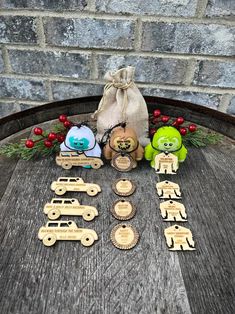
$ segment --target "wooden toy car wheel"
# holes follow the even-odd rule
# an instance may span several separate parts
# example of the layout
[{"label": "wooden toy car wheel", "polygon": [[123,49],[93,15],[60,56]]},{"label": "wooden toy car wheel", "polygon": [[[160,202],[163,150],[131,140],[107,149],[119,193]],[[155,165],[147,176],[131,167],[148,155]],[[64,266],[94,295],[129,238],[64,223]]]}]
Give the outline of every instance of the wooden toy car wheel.
[{"label": "wooden toy car wheel", "polygon": [[86,234],[82,236],[81,240],[81,244],[84,246],[90,246],[94,243],[94,239],[92,235],[90,234]]},{"label": "wooden toy car wheel", "polygon": [[55,244],[56,240],[56,235],[54,234],[47,234],[43,239],[43,244],[46,246],[51,246]]},{"label": "wooden toy car wheel", "polygon": [[68,162],[63,162],[61,165],[63,169],[64,169],[68,170],[72,168],[72,164]]},{"label": "wooden toy car wheel", "polygon": [[87,210],[82,214],[84,215],[82,215],[84,220],[87,221],[92,221],[94,219],[95,215],[92,211],[88,210]]},{"label": "wooden toy car wheel", "polygon": [[95,161],[91,163],[91,167],[94,169],[99,169],[101,167],[101,163],[97,160],[98,161]]},{"label": "wooden toy car wheel", "polygon": [[89,187],[87,190],[87,194],[90,196],[95,196],[98,192],[97,188],[95,187]]},{"label": "wooden toy car wheel", "polygon": [[55,190],[55,193],[58,195],[62,195],[66,193],[66,188],[62,186],[59,186],[61,187],[57,187]]},{"label": "wooden toy car wheel", "polygon": [[61,213],[59,209],[53,209],[49,211],[48,214],[48,218],[52,220],[57,219],[60,217]]}]

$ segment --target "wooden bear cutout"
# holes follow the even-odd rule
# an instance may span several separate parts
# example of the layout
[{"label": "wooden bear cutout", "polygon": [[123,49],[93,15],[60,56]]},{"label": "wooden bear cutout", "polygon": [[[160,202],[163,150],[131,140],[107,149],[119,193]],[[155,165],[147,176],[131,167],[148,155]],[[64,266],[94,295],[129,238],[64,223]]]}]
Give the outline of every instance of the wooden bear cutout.
[{"label": "wooden bear cutout", "polygon": [[167,153],[163,152],[155,156],[155,167],[156,173],[161,174],[176,174],[176,172],[178,169],[178,157],[171,153]]},{"label": "wooden bear cutout", "polygon": [[192,234],[190,230],[184,227],[178,225],[174,225],[165,229],[164,234],[166,238],[167,245],[169,249],[169,250],[174,251],[182,250],[183,251],[192,250],[190,251],[195,250],[195,245]]},{"label": "wooden bear cutout", "polygon": [[181,194],[179,185],[175,183],[168,181],[163,181],[158,183],[157,182],[156,187],[159,198],[166,199],[179,199],[181,198]]},{"label": "wooden bear cutout", "polygon": [[170,200],[160,203],[160,207],[161,215],[165,222],[166,221],[176,221],[183,222],[187,221],[187,216],[185,206],[181,203],[171,200]]}]

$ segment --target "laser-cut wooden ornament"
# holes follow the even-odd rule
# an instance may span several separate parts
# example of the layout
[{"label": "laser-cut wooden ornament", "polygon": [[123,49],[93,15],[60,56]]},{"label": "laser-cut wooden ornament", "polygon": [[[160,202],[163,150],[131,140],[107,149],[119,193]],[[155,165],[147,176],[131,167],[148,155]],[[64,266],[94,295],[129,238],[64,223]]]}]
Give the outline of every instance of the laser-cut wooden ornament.
[{"label": "laser-cut wooden ornament", "polygon": [[111,232],[111,240],[115,247],[119,248],[120,249],[125,250],[133,248],[137,243],[139,239],[139,235],[135,227],[130,224],[126,224],[122,223],[123,224],[119,224],[114,227]]},{"label": "laser-cut wooden ornament", "polygon": [[176,221],[183,222],[187,221],[187,216],[185,207],[183,204],[176,201],[170,200],[160,203],[160,207],[161,215],[165,222],[166,221]]},{"label": "laser-cut wooden ornament", "polygon": [[169,181],[163,181],[158,183],[157,182],[156,187],[159,198],[166,199],[181,199],[181,194],[179,185],[173,182]]},{"label": "laser-cut wooden ornament", "polygon": [[56,164],[60,166],[64,169],[71,169],[73,166],[90,167],[93,169],[98,169],[103,165],[103,161],[100,158],[96,157],[87,157],[84,153],[80,154],[79,154],[75,151],[68,151],[66,152],[60,152],[60,153],[56,158]]},{"label": "laser-cut wooden ornament", "polygon": [[131,170],[137,166],[137,162],[133,159],[131,155],[127,154],[118,153],[114,155],[111,161],[111,166],[112,166],[117,170],[121,172],[127,172]]},{"label": "laser-cut wooden ornament", "polygon": [[98,240],[98,238],[97,234],[94,230],[90,229],[78,228],[75,222],[73,221],[49,221],[46,225],[41,227],[39,230],[38,234],[38,238],[42,241],[45,246],[51,246],[55,244],[58,240],[70,240],[81,241],[82,246],[90,246],[95,242],[93,241]]},{"label": "laser-cut wooden ornament", "polygon": [[130,180],[125,178],[124,178],[116,180],[113,184],[112,187],[112,188],[115,193],[120,196],[129,196],[129,195],[133,194],[136,188],[135,184]]},{"label": "laser-cut wooden ornament", "polygon": [[55,220],[59,218],[62,214],[63,215],[82,216],[85,221],[92,221],[97,215],[98,217],[98,212],[96,208],[92,206],[85,205],[81,205],[77,199],[73,198],[53,198],[50,203],[45,204],[44,209],[44,213],[47,214],[49,219]]},{"label": "laser-cut wooden ornament", "polygon": [[85,183],[82,178],[76,177],[59,177],[56,181],[52,182],[51,186],[51,190],[55,191],[56,194],[60,196],[64,194],[68,191],[79,192],[85,192],[90,196],[94,196],[98,194],[101,190],[100,186],[98,184],[90,183]]},{"label": "laser-cut wooden ornament", "polygon": [[176,174],[176,172],[178,169],[178,157],[175,155],[171,153],[167,153],[163,152],[161,153],[156,155],[155,158],[155,167],[156,173],[161,174]]},{"label": "laser-cut wooden ornament", "polygon": [[174,225],[170,227],[169,227],[164,230],[164,235],[165,235],[168,248],[172,251],[182,251],[180,250],[186,251],[191,250],[195,250],[195,243],[193,239],[192,232],[188,229],[184,227],[178,225]]},{"label": "laser-cut wooden ornament", "polygon": [[122,199],[120,199],[116,201],[115,202],[110,210],[114,217],[119,220],[128,220],[134,217],[135,213],[136,213],[136,209],[132,202]]}]

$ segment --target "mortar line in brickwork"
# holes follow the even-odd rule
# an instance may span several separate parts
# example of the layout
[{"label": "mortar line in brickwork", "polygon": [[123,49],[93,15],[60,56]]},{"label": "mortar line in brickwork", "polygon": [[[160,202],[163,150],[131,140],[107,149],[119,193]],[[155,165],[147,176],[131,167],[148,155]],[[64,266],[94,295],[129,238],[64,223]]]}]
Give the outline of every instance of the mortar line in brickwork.
[{"label": "mortar line in brickwork", "polygon": [[2,49],[2,56],[4,63],[4,73],[10,73],[12,72],[11,63],[10,65],[10,60],[8,52],[7,47],[3,46]]},{"label": "mortar line in brickwork", "polygon": [[92,52],[91,57],[91,79],[95,80],[98,79],[98,65],[96,55],[94,52]]},{"label": "mortar line in brickwork", "polygon": [[209,0],[197,0],[196,16],[199,18],[202,18],[204,15],[206,11],[207,5]]},{"label": "mortar line in brickwork", "polygon": [[[235,61],[235,57],[231,56],[208,55],[188,54],[171,53],[159,52],[132,51],[126,50],[115,50],[109,49],[105,50],[92,48],[81,48],[71,47],[47,46],[43,48],[39,46],[35,46],[31,45],[31,46],[12,44],[7,44],[6,47],[10,50],[32,51],[41,52],[54,52],[77,53],[86,54],[84,53],[90,54],[94,52],[98,55],[115,55],[115,56],[119,55],[123,56],[124,55],[132,56],[149,57],[161,58],[180,59],[191,60],[189,59],[196,60],[201,60],[222,61]],[[1,49],[1,44],[0,47]]]},{"label": "mortar line in brickwork", "polygon": [[218,110],[223,112],[227,112],[227,110],[231,101],[234,96],[235,95],[232,95],[224,94],[221,98],[218,108]]},{"label": "mortar line in brickwork", "polygon": [[23,103],[35,106],[42,105],[48,103],[48,101],[39,101],[29,100],[17,98],[1,97],[0,99],[0,103],[16,103],[14,102],[18,101],[18,103],[22,103],[23,101]]},{"label": "mortar line in brickwork", "polygon": [[111,13],[104,12],[100,13],[94,12],[85,12],[87,11],[82,12],[66,11],[61,12],[39,11],[41,10],[36,11],[22,10],[9,10],[5,9],[1,10],[2,16],[20,16],[39,17],[37,16],[46,17],[59,17],[67,19],[80,18],[102,19],[107,20],[129,20],[133,21],[137,19],[137,18],[141,18],[143,22],[155,22],[178,23],[182,23],[207,24],[215,24],[222,25],[235,26],[235,22],[231,19],[221,18],[211,18],[203,17],[201,18],[195,17],[164,16],[148,15],[144,16],[139,14],[134,14],[124,15],[120,13],[115,14]]},{"label": "mortar line in brickwork", "polygon": [[194,76],[197,62],[196,60],[190,60],[188,63],[187,69],[186,70],[185,79],[183,80],[183,84],[187,86],[191,86],[191,85],[193,81]]},{"label": "mortar line in brickwork", "polygon": [[87,4],[86,11],[88,11],[95,12],[96,10],[95,0],[87,0]]},{"label": "mortar line in brickwork", "polygon": [[38,43],[41,48],[45,48],[46,44],[45,41],[46,43],[45,39],[44,28],[43,24],[42,17],[38,17],[37,20],[37,25],[36,23],[37,27],[36,29],[37,35],[37,39]]},{"label": "mortar line in brickwork", "polygon": [[45,83],[47,93],[48,97],[48,98],[51,102],[53,99],[53,94],[51,85],[51,81],[50,80],[46,80]]},{"label": "mortar line in brickwork", "polygon": [[142,22],[140,18],[138,18],[136,22],[135,29],[135,39],[134,44],[135,50],[136,52],[140,52],[141,50],[142,34]]},{"label": "mortar line in brickwork", "polygon": [[[189,86],[173,84],[155,83],[145,83],[136,81],[137,87],[147,88],[175,90],[190,91],[208,93],[227,94],[225,93],[235,94],[235,89],[222,87],[199,86],[199,85],[195,86],[191,85]],[[87,80],[68,77],[46,76],[41,75],[35,76],[31,75],[7,74],[1,73],[0,76],[1,77],[25,80],[43,81],[56,82],[69,83],[82,84],[86,84],[105,85],[105,81],[100,79],[94,80]]]}]

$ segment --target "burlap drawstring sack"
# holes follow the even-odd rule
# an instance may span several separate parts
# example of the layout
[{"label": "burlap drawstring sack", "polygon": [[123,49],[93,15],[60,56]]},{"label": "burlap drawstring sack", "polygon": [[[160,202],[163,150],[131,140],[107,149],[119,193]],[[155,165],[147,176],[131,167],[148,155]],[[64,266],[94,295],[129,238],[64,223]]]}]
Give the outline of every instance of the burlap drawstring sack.
[{"label": "burlap drawstring sack", "polygon": [[128,126],[136,131],[140,144],[144,146],[149,143],[148,134],[148,113],[146,103],[143,97],[134,82],[133,79],[135,68],[130,66],[119,70],[114,73],[110,71],[106,73],[104,78],[108,81],[104,88],[104,92],[98,108],[92,117],[97,118],[97,134],[96,139],[100,142],[105,131],[120,122],[126,122]]}]

